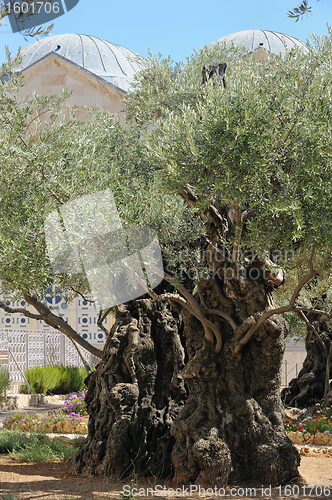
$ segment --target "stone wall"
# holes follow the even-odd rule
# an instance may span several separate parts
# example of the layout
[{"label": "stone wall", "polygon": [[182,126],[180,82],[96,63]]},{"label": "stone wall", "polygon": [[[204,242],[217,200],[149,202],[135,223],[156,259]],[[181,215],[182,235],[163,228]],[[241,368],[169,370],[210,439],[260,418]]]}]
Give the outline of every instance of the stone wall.
[{"label": "stone wall", "polygon": [[59,95],[63,89],[67,89],[73,92],[67,101],[70,106],[78,106],[77,118],[84,121],[86,114],[85,107],[100,107],[112,113],[119,115],[120,122],[124,122],[124,116],[122,112],[123,106],[121,102],[126,93],[121,90],[89,72],[74,64],[51,55],[47,57],[29,67],[22,72],[24,85],[21,92],[23,96],[30,95],[35,92],[39,95]]}]

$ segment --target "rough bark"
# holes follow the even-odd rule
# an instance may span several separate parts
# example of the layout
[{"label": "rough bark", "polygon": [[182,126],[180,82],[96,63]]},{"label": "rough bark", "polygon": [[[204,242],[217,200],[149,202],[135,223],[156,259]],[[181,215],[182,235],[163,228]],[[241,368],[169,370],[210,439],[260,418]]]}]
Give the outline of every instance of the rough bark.
[{"label": "rough bark", "polygon": [[[208,316],[222,331],[223,345],[221,352],[216,353],[213,344],[205,338],[202,324],[186,311],[182,311],[183,325],[183,339],[178,315],[165,303],[157,304],[148,298],[118,308],[118,321],[107,341],[103,360],[89,379],[89,387],[86,399],[90,416],[88,439],[71,461],[75,471],[97,474],[108,473],[119,477],[134,471],[139,474],[171,478],[178,484],[225,485],[231,481],[276,485],[285,483],[298,476],[299,455],[286,434],[283,425],[284,412],[280,397],[280,373],[287,323],[279,316],[271,316],[236,356],[232,348],[234,331],[231,325],[220,316]],[[200,294],[208,308],[221,310],[230,315],[239,325],[249,317],[272,306],[271,286],[262,280],[251,280],[246,277],[247,270],[239,266],[238,276],[224,282],[217,276],[201,283]],[[188,360],[184,365],[185,358],[184,343]]]},{"label": "rough bark", "polygon": [[[284,412],[280,397],[280,370],[284,348],[284,337],[287,332],[287,323],[279,316],[272,316],[234,358],[230,349],[234,333],[228,324],[219,317],[212,318],[219,325],[223,335],[224,347],[218,355],[204,336],[198,321],[185,313],[184,318],[186,344],[189,360],[182,374],[188,388],[189,395],[185,406],[171,428],[171,432],[175,439],[172,457],[175,472],[174,479],[176,483],[188,483],[225,485],[231,481],[241,481],[271,484],[282,484],[298,476],[299,455],[286,435],[283,425]],[[219,280],[207,280],[201,287],[206,305],[212,309],[220,309],[228,313],[239,324],[256,313],[272,306],[271,291],[261,282],[245,279],[245,268],[241,268],[238,277],[223,283]]]},{"label": "rough bark", "polygon": [[[326,371],[327,359],[331,349],[332,339],[332,330],[324,316],[312,314],[308,314],[308,319],[312,327],[307,326],[307,333],[305,343],[307,354],[302,368],[297,377],[291,380],[287,388],[282,391],[282,400],[287,404],[301,408],[307,408],[314,405],[318,402],[323,402],[326,385]],[[332,379],[332,364],[330,360],[328,380]],[[320,342],[314,331],[313,327],[320,338]]]},{"label": "rough bark", "polygon": [[167,303],[157,304],[150,299],[142,299],[117,308],[117,320],[105,345],[102,361],[88,379],[88,389],[86,397],[88,412],[90,416],[88,438],[70,462],[71,466],[77,472],[96,474],[112,474],[117,477],[122,477],[134,472],[146,475],[171,477],[173,473],[170,457],[175,438],[170,435],[170,426],[178,414],[185,401],[186,392],[181,372],[184,365],[185,352],[181,342],[180,332],[182,323],[178,314],[173,312]]}]

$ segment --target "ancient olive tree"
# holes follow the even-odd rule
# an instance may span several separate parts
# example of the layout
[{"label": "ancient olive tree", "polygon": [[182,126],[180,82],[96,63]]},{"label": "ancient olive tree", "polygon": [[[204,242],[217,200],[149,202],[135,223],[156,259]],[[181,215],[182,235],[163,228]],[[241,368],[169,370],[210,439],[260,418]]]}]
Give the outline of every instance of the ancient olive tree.
[{"label": "ancient olive tree", "polygon": [[[10,66],[5,66],[2,71],[6,76],[0,84],[0,166],[1,170],[0,187],[1,212],[0,219],[0,288],[1,292],[0,307],[8,313],[20,313],[31,319],[43,320],[49,325],[57,329],[98,357],[102,356],[101,351],[87,342],[68,324],[48,308],[44,292],[57,282],[69,299],[86,290],[77,276],[65,285],[61,276],[54,276],[45,252],[44,220],[47,213],[54,204],[59,204],[62,195],[62,189],[58,183],[55,168],[64,168],[70,157],[70,146],[66,141],[66,133],[79,127],[74,118],[61,122],[61,107],[66,97],[66,93],[56,98],[39,97],[36,95],[24,100],[20,93],[22,83],[21,79],[13,74]],[[7,303],[7,298],[14,300],[24,299],[28,307],[13,307]],[[40,118],[49,116],[48,121],[41,126]],[[57,118],[59,123],[55,125]]]},{"label": "ancient olive tree", "polygon": [[[126,103],[129,126],[140,130],[141,155],[147,163],[141,169],[135,211],[127,215],[133,224],[146,224],[155,228],[162,246],[165,268],[163,284],[156,290],[147,287],[145,298],[118,308],[117,321],[105,347],[103,360],[90,380],[87,398],[90,414],[89,437],[72,461],[77,471],[123,475],[133,470],[139,473],[169,476],[179,483],[226,484],[231,480],[257,481],[272,484],[284,483],[298,475],[299,455],[284,432],[282,403],[280,397],[280,369],[288,327],[282,313],[302,314],[307,322],[313,313],[328,318],[327,310],[302,303],[302,298],[319,283],[326,288],[330,286],[332,229],[331,178],[331,96],[332,40],[330,36],[319,40],[305,52],[291,51],[283,58],[271,56],[264,65],[238,52],[218,48],[200,53],[182,71],[168,60],[149,59]],[[212,60],[227,62],[226,89],[209,80],[202,87],[202,68],[208,68]],[[170,212],[170,200],[178,200],[179,212],[166,222],[163,217]],[[163,211],[157,216],[156,207]]]},{"label": "ancient olive tree", "polygon": [[[34,95],[23,98],[21,91],[24,80],[14,72],[13,66],[9,61],[2,69],[2,78],[0,82],[0,208],[0,308],[11,314],[23,314],[28,318],[40,320],[65,334],[76,343],[97,357],[102,358],[102,351],[85,340],[76,332],[76,325],[67,324],[45,301],[45,291],[56,284],[58,293],[68,301],[80,296],[94,303],[85,269],[73,272],[70,267],[59,272],[50,260],[45,233],[45,219],[54,211],[60,212],[61,207],[86,195],[111,189],[124,225],[132,224],[135,219],[145,220],[147,225],[173,226],[176,234],[186,221],[187,227],[184,234],[190,238],[195,232],[194,226],[190,229],[188,209],[179,199],[153,199],[154,184],[150,182],[152,168],[142,152],[145,147],[140,138],[139,128],[125,129],[119,125],[117,118],[102,110],[87,110],[86,122],[82,123],[75,118],[75,110],[68,108],[66,103],[67,91],[59,96]],[[109,311],[109,307],[99,311],[98,325],[105,334],[109,333],[102,323]],[[12,307],[6,300],[13,301],[24,299],[27,306]],[[91,225],[91,235],[95,229]]]},{"label": "ancient olive tree", "polygon": [[[126,206],[130,211],[130,202],[136,189],[133,185],[135,180],[121,187],[118,180],[122,174],[121,169],[126,171],[129,179],[133,168],[128,167],[124,152],[131,153],[129,160],[133,160],[132,145],[137,143],[137,131],[133,132],[134,138],[123,133],[116,119],[107,113],[96,112],[83,124],[76,120],[75,113],[66,109],[66,91],[61,96],[51,97],[33,95],[23,99],[21,92],[23,80],[15,73],[9,63],[2,68],[4,77],[0,83],[0,200],[1,205],[0,222],[0,307],[8,313],[23,314],[29,318],[40,320],[62,332],[78,344],[100,358],[101,350],[89,343],[76,332],[76,325],[70,325],[48,307],[45,297],[45,291],[55,284],[62,295],[69,301],[79,295],[93,301],[85,273],[56,273],[52,267],[46,249],[44,223],[47,215],[69,201],[89,193],[105,189],[113,184],[113,193],[122,199],[129,198]],[[24,297],[27,307],[12,307],[5,298],[15,301]],[[108,311],[100,311],[98,326],[107,334],[103,325],[103,321]]]}]

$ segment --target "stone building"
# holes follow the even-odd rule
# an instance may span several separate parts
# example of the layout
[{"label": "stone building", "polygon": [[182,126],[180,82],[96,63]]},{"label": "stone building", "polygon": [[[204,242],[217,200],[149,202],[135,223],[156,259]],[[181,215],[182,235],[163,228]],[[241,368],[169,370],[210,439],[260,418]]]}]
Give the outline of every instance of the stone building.
[{"label": "stone building", "polygon": [[21,53],[22,59],[16,70],[22,74],[24,78],[23,96],[33,93],[51,95],[57,95],[65,88],[73,92],[68,99],[67,104],[78,107],[77,117],[83,121],[85,114],[85,107],[99,106],[112,113],[119,115],[122,121],[122,100],[128,91],[134,75],[139,69],[138,54],[121,46],[93,36],[73,34],[66,34],[53,36],[37,41],[23,49]]}]

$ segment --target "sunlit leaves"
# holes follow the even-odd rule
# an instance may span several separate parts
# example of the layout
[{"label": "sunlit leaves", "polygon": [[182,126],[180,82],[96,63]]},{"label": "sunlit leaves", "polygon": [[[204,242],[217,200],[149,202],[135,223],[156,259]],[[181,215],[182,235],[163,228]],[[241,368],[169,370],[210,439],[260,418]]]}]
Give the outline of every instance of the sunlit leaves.
[{"label": "sunlit leaves", "polygon": [[295,23],[296,21],[297,23],[300,18],[302,19],[304,15],[310,13],[311,15],[311,6],[308,5],[308,0],[303,0],[301,4],[297,7],[296,7],[292,10],[288,11],[288,17],[295,19]]}]

